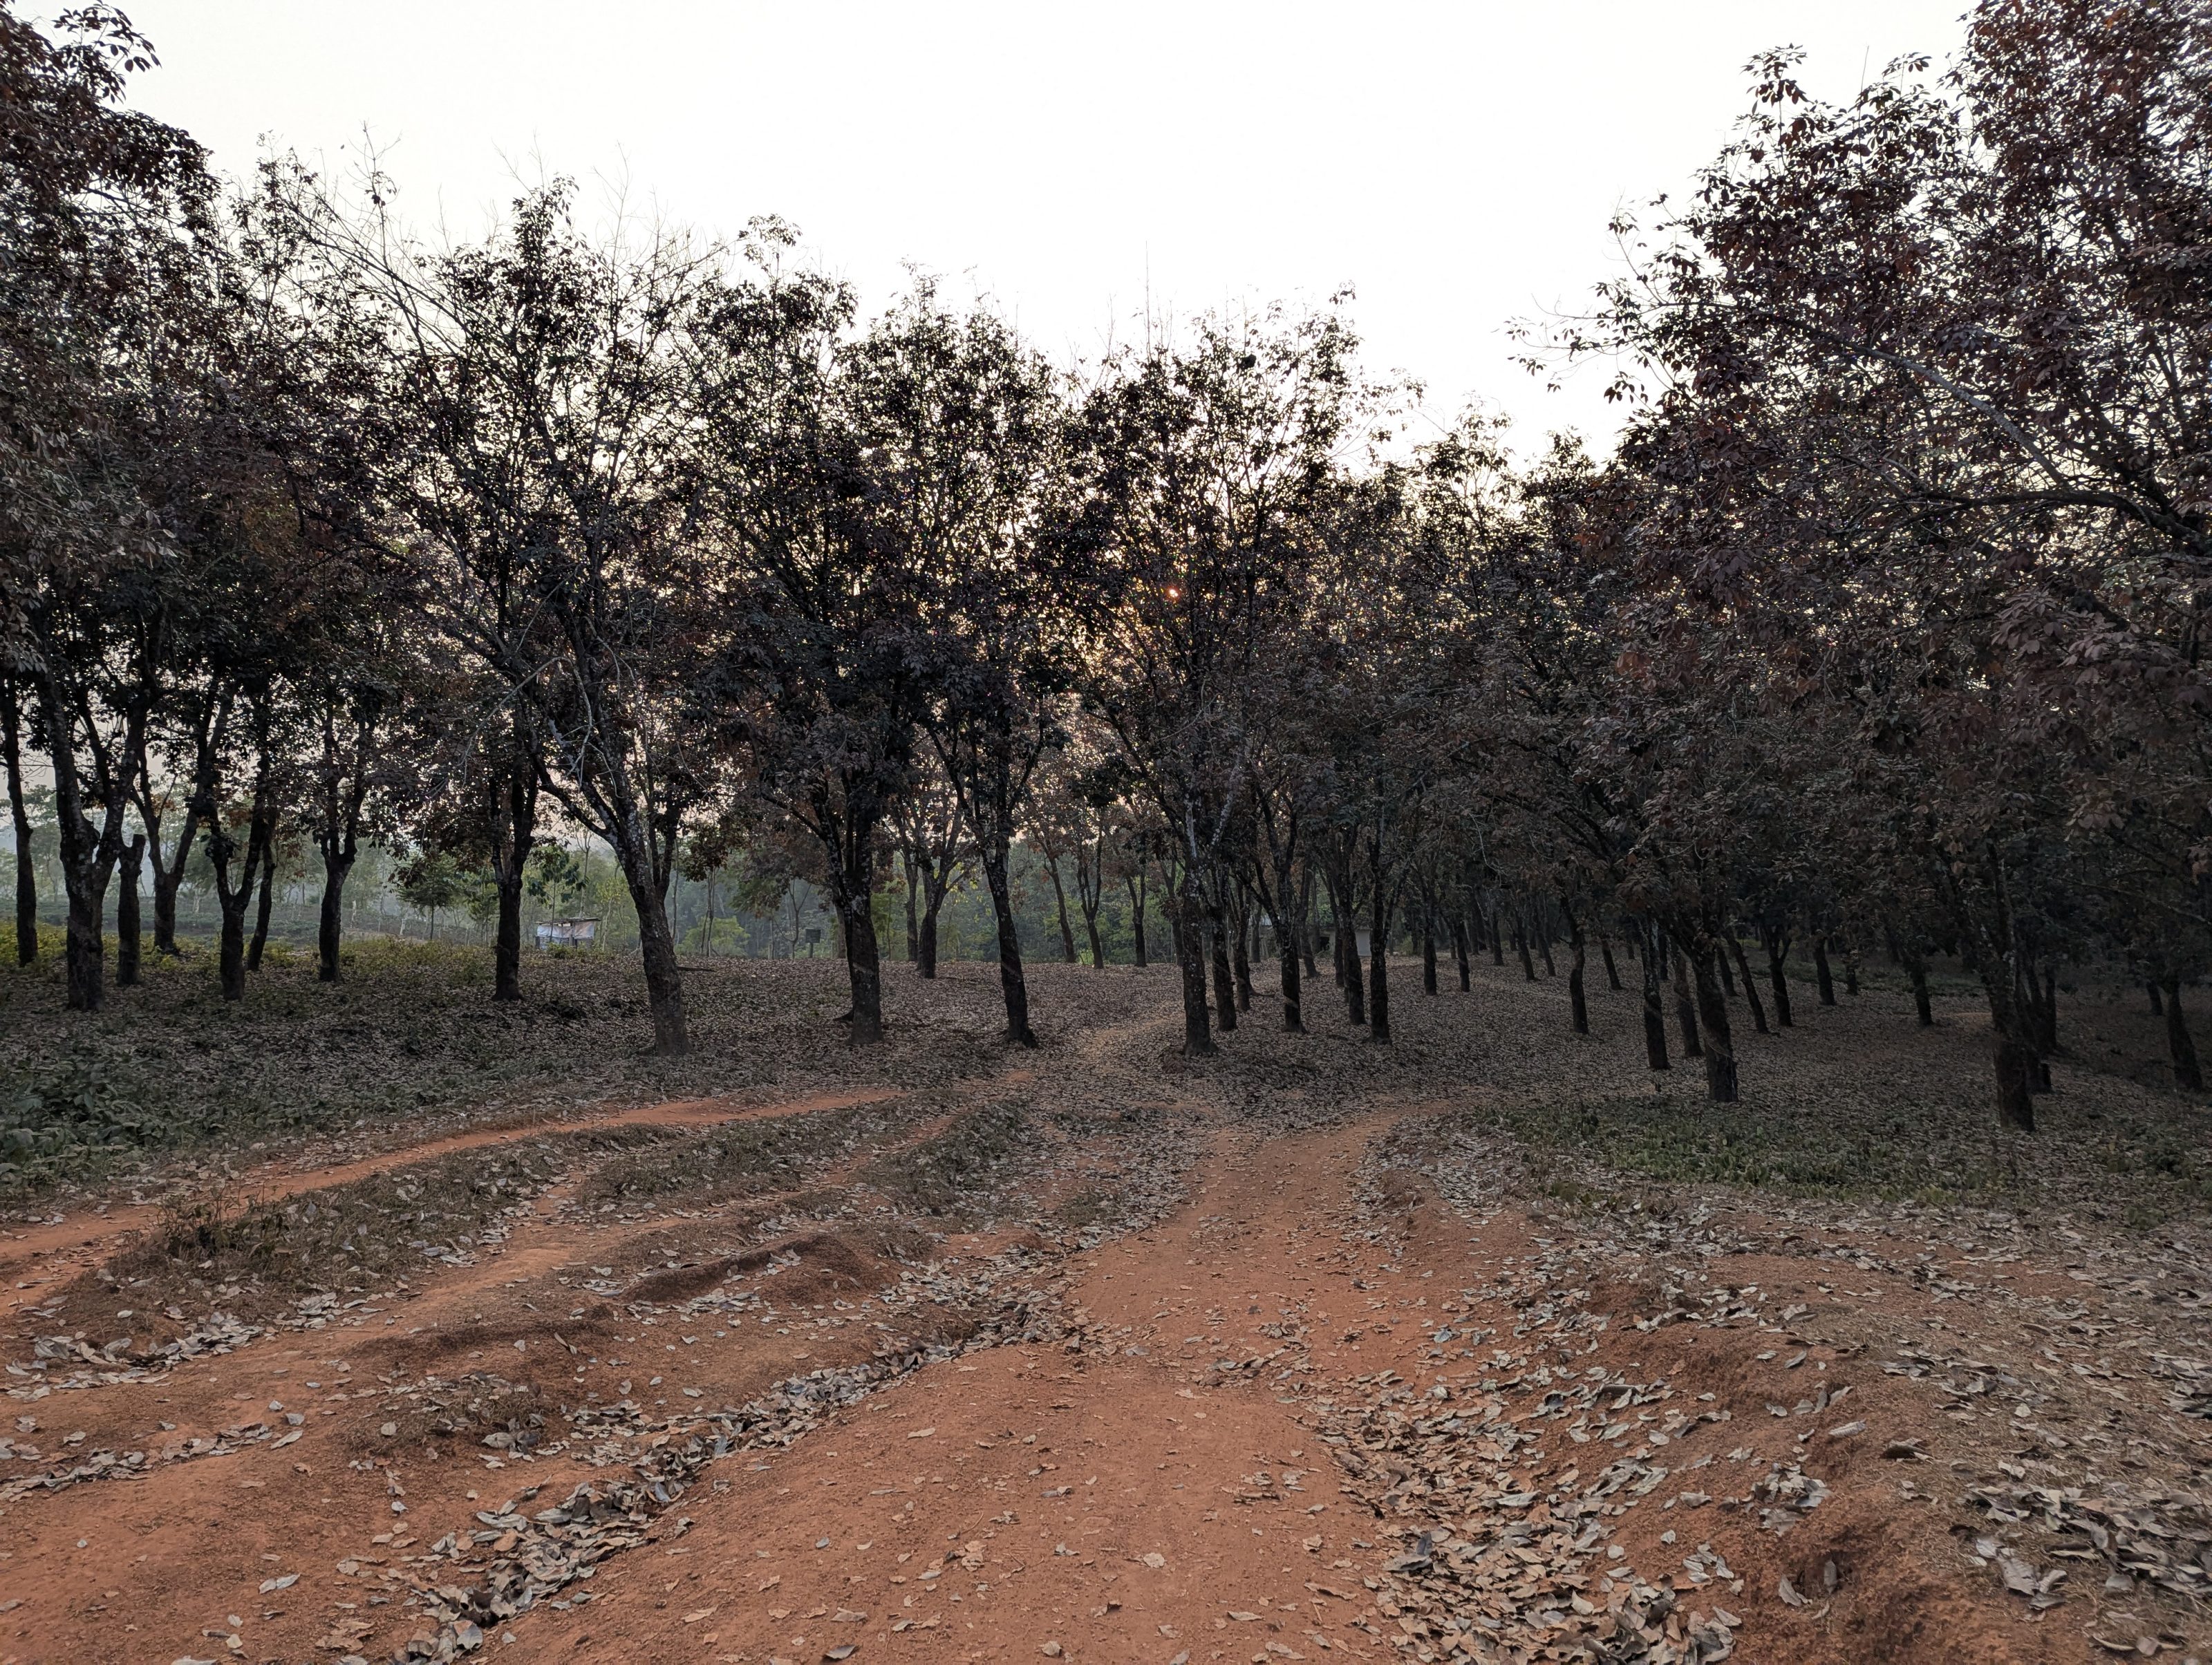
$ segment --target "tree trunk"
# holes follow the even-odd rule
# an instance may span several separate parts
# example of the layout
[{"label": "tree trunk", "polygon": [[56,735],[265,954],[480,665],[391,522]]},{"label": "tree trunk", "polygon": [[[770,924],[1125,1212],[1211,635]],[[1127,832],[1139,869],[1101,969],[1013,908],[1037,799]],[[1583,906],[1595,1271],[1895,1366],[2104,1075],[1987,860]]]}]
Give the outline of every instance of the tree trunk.
[{"label": "tree trunk", "polygon": [[1420,937],[1425,995],[1433,996],[1439,993],[1434,908],[1424,903]]},{"label": "tree trunk", "polygon": [[852,1003],[849,1038],[854,1048],[880,1043],[884,1036],[880,950],[873,921],[872,886],[862,884],[857,897],[839,910]]},{"label": "tree trunk", "polygon": [[1213,1056],[1216,1052],[1207,1000],[1203,884],[1194,866],[1186,865],[1175,896],[1171,920],[1181,981],[1185,1026],[1183,1056],[1189,1058]]},{"label": "tree trunk", "polygon": [[2164,981],[2164,1016],[2171,1061],[2177,1086],[2188,1091],[2203,1091],[2204,1084],[2201,1066],[2182,1010],[2179,975],[2169,975]]},{"label": "tree trunk", "polygon": [[1296,931],[1297,947],[1305,977],[1317,981],[1319,974],[1314,951],[1313,932],[1315,878],[1310,863],[1300,881],[1299,899],[1296,915]]},{"label": "tree trunk", "polygon": [[[638,915],[641,956],[654,1034],[653,1054],[664,1057],[682,1056],[688,1049],[688,1031],[680,970],[661,884],[639,829],[614,850]],[[854,1024],[856,1040],[863,1020],[856,1008]],[[873,954],[872,928],[866,932],[868,953]],[[872,1022],[880,1031],[879,1002]]]},{"label": "tree trunk", "polygon": [[1103,969],[1106,964],[1102,937],[1098,924],[1098,908],[1094,905],[1085,908],[1085,930],[1093,969]]},{"label": "tree trunk", "polygon": [[1793,1027],[1790,994],[1784,968],[1790,944],[1787,935],[1777,928],[1762,927],[1762,935],[1774,999],[1775,1021],[1778,1028]]},{"label": "tree trunk", "polygon": [[1529,931],[1525,920],[1517,916],[1515,924],[1514,941],[1525,980],[1533,982],[1536,978],[1528,941]]},{"label": "tree trunk", "polygon": [[[266,821],[258,804],[250,819],[242,862],[234,884],[231,866],[240,858],[239,846],[226,829],[211,824],[209,837],[210,853],[214,869],[219,912],[219,972],[222,997],[227,1002],[241,1000],[245,991],[246,963],[245,915],[268,856]],[[265,793],[265,784],[257,787],[257,799]]]},{"label": "tree trunk", "polygon": [[1682,1051],[1686,1057],[1701,1057],[1702,1049],[1695,1000],[1691,987],[1686,951],[1676,944],[1671,950],[1678,1023],[1680,1030]]},{"label": "tree trunk", "polygon": [[[1730,999],[1736,998],[1739,993],[1728,954],[1724,952],[1720,956],[1719,972],[1724,993]],[[1752,989],[1753,986],[1749,973],[1745,971],[1745,985],[1747,989]],[[1758,1001],[1754,988],[1750,995],[1754,1004]],[[1761,1033],[1766,1032],[1763,1019],[1759,1028]],[[1732,945],[1734,939],[1732,930],[1730,935]]]},{"label": "tree trunk", "polygon": [[904,886],[904,917],[907,959],[910,964],[919,964],[921,956],[916,893],[920,881],[917,860],[911,849],[902,849],[900,855]]},{"label": "tree trunk", "polygon": [[[154,945],[156,954],[175,956],[179,951],[176,945],[177,900],[183,877],[181,865],[173,870],[165,868],[157,846],[151,866],[154,911]],[[185,836],[189,838],[193,834],[195,824],[188,815]]]},{"label": "tree trunk", "polygon": [[1996,1111],[2000,1126],[2028,1133],[2036,1131],[2033,1097],[2037,1084],[2037,1060],[2032,1037],[2032,1017],[2021,1009],[2019,980],[2010,965],[1977,965],[1990,1009],[1992,1060]]},{"label": "tree trunk", "polygon": [[1745,951],[1733,928],[1726,932],[1726,943],[1733,954],[1742,976],[1743,987],[1753,1019],[1756,1031],[1763,1035],[1770,1032],[1767,1020]]},{"label": "tree trunk", "polygon": [[1923,1027],[1933,1026],[1932,1005],[1925,960],[1916,953],[1907,960],[1907,969],[1915,1003],[1917,1024]]},{"label": "tree trunk", "polygon": [[[933,980],[936,977],[939,960],[939,918],[943,896],[936,895],[927,898],[918,928],[915,963],[919,976],[926,980]],[[995,918],[996,901],[994,896],[994,902]]]},{"label": "tree trunk", "polygon": [[[1305,933],[1300,921],[1275,921],[1284,1030],[1291,1033],[1303,1032],[1302,1004],[1301,948]],[[1278,884],[1279,897],[1284,888]]]},{"label": "tree trunk", "polygon": [[1460,991],[1463,993],[1471,992],[1471,968],[1470,951],[1466,920],[1461,912],[1455,908],[1450,917],[1449,927]]},{"label": "tree trunk", "polygon": [[[1007,842],[995,829],[1006,825],[1002,817],[989,829],[978,827],[980,852],[992,901],[998,945],[1001,991],[1006,1018],[1003,1037],[1007,1043],[1030,1048],[1038,1045],[1030,1021],[1025,976],[1009,884]],[[925,927],[933,968],[935,924],[933,915]]]},{"label": "tree trunk", "polygon": [[1079,957],[1062,883],[1056,860],[1047,858],[1046,864],[1055,896],[1058,923],[1063,945],[1064,963],[1072,965],[1078,963]]},{"label": "tree trunk", "polygon": [[1617,968],[1608,938],[1601,931],[1598,939],[1602,963],[1607,977],[1609,989],[1613,992],[1622,992],[1624,985]]},{"label": "tree trunk", "polygon": [[258,972],[261,966],[270,928],[273,898],[273,833],[270,854],[264,863],[259,884],[255,929],[248,948],[246,968],[250,972]]},{"label": "tree trunk", "polygon": [[1815,971],[1818,1000],[1821,1006],[1834,1006],[1837,1001],[1825,936],[1816,934],[1813,939],[1812,951]]},{"label": "tree trunk", "polygon": [[1240,1013],[1250,1012],[1254,994],[1248,941],[1251,923],[1249,913],[1240,904],[1234,916],[1232,963],[1237,1006]]},{"label": "tree trunk", "polygon": [[[1389,888],[1378,870],[1370,905],[1370,1041],[1387,1044],[1392,1039],[1389,1017],[1387,969],[1388,943],[1394,908]],[[1381,866],[1379,848],[1377,867]]]},{"label": "tree trunk", "polygon": [[[1502,929],[1498,917],[1498,910],[1493,907],[1486,919],[1490,951],[1494,967],[1503,967],[1504,963]],[[1478,912],[1478,920],[1484,916]]]},{"label": "tree trunk", "polygon": [[1846,940],[1844,965],[1845,990],[1847,997],[1856,999],[1861,993],[1859,977],[1859,951],[1855,932]]},{"label": "tree trunk", "polygon": [[134,987],[139,981],[142,959],[141,906],[139,890],[147,840],[143,833],[133,837],[125,848],[118,862],[117,987]]},{"label": "tree trunk", "polygon": [[15,935],[19,965],[31,965],[39,955],[36,878],[31,852],[31,828],[21,756],[21,716],[15,683],[0,678],[0,763],[5,769],[15,858]]},{"label": "tree trunk", "polygon": [[[318,939],[318,981],[334,984],[340,980],[343,892],[356,858],[340,849],[325,854],[325,884],[319,902]],[[507,903],[510,880],[503,872],[496,876],[500,896],[500,946],[495,956],[504,951],[508,912]],[[519,896],[521,881],[520,872],[514,876],[513,887]],[[516,924],[519,940],[519,908]]]},{"label": "tree trunk", "polygon": [[1648,1067],[1656,1072],[1670,1068],[1667,1045],[1663,1005],[1664,1001],[1663,939],[1656,924],[1646,921],[1640,928],[1638,954],[1643,976],[1642,1012]]},{"label": "tree trunk", "polygon": [[1337,969],[1346,1002],[1347,1021],[1354,1026],[1364,1026],[1367,1021],[1363,967],[1357,950],[1356,930],[1350,919],[1351,897],[1333,883],[1329,888]]},{"label": "tree trunk", "polygon": [[1574,1033],[1589,1034],[1589,1014],[1584,986],[1587,951],[1584,933],[1578,917],[1570,911],[1568,917],[1571,959],[1568,982],[1571,1005],[1571,1024]]},{"label": "tree trunk", "polygon": [[[1531,910],[1531,929],[1535,937],[1543,960],[1547,978],[1555,978],[1558,974],[1553,951],[1553,927],[1547,910]],[[1540,920],[1540,929],[1536,927]]]},{"label": "tree trunk", "polygon": [[[534,752],[527,763],[511,764],[494,787],[490,805],[490,848],[499,902],[495,950],[495,1002],[514,1002],[520,1000],[521,915],[526,866],[533,848],[539,778]],[[338,848],[347,867],[340,875],[340,889],[357,853],[357,824],[349,823]],[[337,980],[337,941],[334,926],[321,975],[325,981]],[[518,714],[515,732],[518,749],[528,746],[528,731]]]},{"label": "tree trunk", "polygon": [[1216,1025],[1222,1034],[1231,1032],[1237,1028],[1237,1020],[1226,917],[1218,900],[1209,906],[1206,916],[1216,1010]]},{"label": "tree trunk", "polygon": [[1736,1103],[1739,1094],[1737,1064],[1734,1054],[1726,1002],[1715,974],[1716,953],[1708,946],[1695,954],[1697,1000],[1704,1025],[1703,1047],[1709,1101],[1718,1103]]},{"label": "tree trunk", "polygon": [[1131,902],[1133,964],[1140,969],[1148,965],[1146,926],[1147,899],[1141,866],[1139,874],[1124,879]]},{"label": "tree trunk", "polygon": [[219,896],[219,974],[222,998],[227,1001],[241,1001],[245,990],[245,939],[244,917],[252,880],[249,877],[247,887],[234,899]]},{"label": "tree trunk", "polygon": [[2153,1016],[2163,1016],[2164,1011],[2160,983],[2154,978],[2146,983],[2150,1012]]}]

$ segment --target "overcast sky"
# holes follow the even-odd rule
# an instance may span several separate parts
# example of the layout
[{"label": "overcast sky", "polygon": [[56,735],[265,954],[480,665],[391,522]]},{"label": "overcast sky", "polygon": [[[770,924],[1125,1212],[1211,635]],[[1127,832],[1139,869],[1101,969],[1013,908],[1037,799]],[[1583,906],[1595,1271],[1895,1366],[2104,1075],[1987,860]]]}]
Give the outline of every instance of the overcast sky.
[{"label": "overcast sky", "polygon": [[1579,307],[1620,258],[1606,228],[1614,211],[1685,187],[1746,106],[1744,62],[1771,45],[1803,46],[1814,91],[1844,97],[1899,53],[1948,54],[1960,39],[1963,0],[1473,0],[1459,4],[1028,4],[568,3],[557,1],[125,0],[163,59],[135,94],[143,107],[192,131],[227,171],[249,169],[264,140],[342,165],[366,128],[386,148],[409,218],[477,233],[523,178],[566,172],[709,233],[733,233],[763,212],[796,222],[814,258],[885,303],[912,263],[991,295],[1054,355],[1093,352],[1145,304],[1180,313],[1278,299],[1313,302],[1351,283],[1370,368],[1418,376],[1439,416],[1476,397],[1511,416],[1522,448],[1559,427],[1610,432],[1595,369],[1553,394],[1511,363],[1510,320]]}]

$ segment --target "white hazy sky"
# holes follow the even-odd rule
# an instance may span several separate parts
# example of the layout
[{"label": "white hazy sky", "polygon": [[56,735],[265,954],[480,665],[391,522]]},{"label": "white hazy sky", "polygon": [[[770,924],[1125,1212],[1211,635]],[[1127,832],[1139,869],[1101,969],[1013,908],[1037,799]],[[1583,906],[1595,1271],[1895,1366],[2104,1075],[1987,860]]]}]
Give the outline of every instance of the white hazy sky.
[{"label": "white hazy sky", "polygon": [[1510,362],[1510,320],[1581,306],[1620,258],[1606,228],[1613,212],[1684,188],[1746,106],[1745,60],[1771,45],[1803,46],[1814,91],[1842,97],[1899,53],[1948,54],[1960,40],[1965,0],[1474,0],[1452,4],[1025,3],[600,3],[506,0],[125,0],[163,59],[135,94],[143,107],[192,131],[226,170],[249,169],[264,140],[342,166],[366,127],[387,150],[409,218],[465,235],[483,229],[521,178],[551,171],[627,186],[630,199],[708,233],[734,233],[757,213],[796,222],[815,258],[884,304],[913,263],[996,297],[1049,352],[1091,353],[1145,302],[1178,313],[1274,299],[1313,301],[1350,283],[1370,368],[1417,375],[1440,416],[1476,397],[1511,416],[1519,447],[1559,427],[1610,433],[1596,367],[1553,394]]}]

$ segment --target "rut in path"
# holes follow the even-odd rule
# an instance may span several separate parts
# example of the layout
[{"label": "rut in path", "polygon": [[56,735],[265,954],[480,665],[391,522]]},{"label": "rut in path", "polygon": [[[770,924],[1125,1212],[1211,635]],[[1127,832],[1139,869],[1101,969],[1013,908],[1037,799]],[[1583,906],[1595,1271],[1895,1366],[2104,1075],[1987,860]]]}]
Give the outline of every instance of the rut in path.
[{"label": "rut in path", "polygon": [[[833,1110],[890,1101],[899,1095],[888,1090],[817,1093],[793,1100],[746,1103],[717,1099],[669,1100],[574,1116],[540,1119],[392,1146],[368,1157],[303,1165],[281,1161],[269,1162],[214,1188],[226,1206],[265,1202],[371,1177],[460,1152],[514,1144],[550,1133],[573,1133],[624,1127],[705,1127],[724,1122]],[[52,1287],[110,1252],[131,1234],[157,1224],[164,1210],[160,1206],[140,1204],[80,1212],[74,1217],[18,1231],[0,1231],[0,1273],[12,1286],[0,1296],[0,1323],[17,1310],[40,1304],[36,1290]]]}]

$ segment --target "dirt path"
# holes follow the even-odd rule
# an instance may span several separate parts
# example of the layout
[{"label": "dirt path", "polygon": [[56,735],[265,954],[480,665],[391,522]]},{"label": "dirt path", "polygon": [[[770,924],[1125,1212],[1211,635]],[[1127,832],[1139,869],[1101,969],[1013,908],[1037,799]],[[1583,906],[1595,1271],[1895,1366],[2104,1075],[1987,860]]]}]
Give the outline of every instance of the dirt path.
[{"label": "dirt path", "polygon": [[[1957,1283],[1984,1263],[1888,1218],[1854,1226],[1565,1212],[1506,1194],[1508,1158],[1483,1146],[1410,1166],[1402,1155],[1492,1085],[1333,1095],[1326,1075],[1239,1097],[1221,1077],[1161,1065],[1172,1021],[1097,1026],[1005,1073],[927,1097],[889,1135],[756,1194],[674,1189],[609,1204],[586,1166],[547,1188],[469,1264],[427,1267],[404,1287],[128,1384],[15,1388],[15,1434],[46,1473],[106,1452],[111,1475],[17,1494],[0,1469],[0,1663],[412,1658],[710,1661],[718,1665],[1083,1658],[1188,1665],[1401,1656],[1420,1662],[1602,1658],[1610,1665],[1784,1660],[1811,1665],[2040,1665],[2133,1652],[2202,1658],[2190,1613],[2090,1559],[2035,1561],[2030,1595],[2011,1588],[2023,1535],[1960,1506],[1969,1488],[2051,1474],[2052,1455],[2146,1427],[2166,1381],[2097,1377],[2080,1415],[2063,1406],[2050,1311],[2005,1304],[2086,1288],[2052,1267],[2003,1262],[2002,1289]],[[282,1178],[294,1190],[532,1135],[644,1119],[710,1126],[732,1112],[709,1101],[471,1134]],[[1172,1148],[1181,1200],[1084,1237],[1063,1211]],[[1033,1109],[1014,1168],[949,1141],[978,1108],[1016,1097]],[[1010,1200],[994,1221],[932,1215],[945,1191],[995,1188]],[[2143,1565],[2179,1539],[2129,1533],[2111,1492],[2095,1519]],[[2049,1373],[1961,1331],[2011,1322]],[[870,1097],[831,1095],[735,1112],[804,1116]],[[531,1603],[493,1619],[483,1595],[529,1577]],[[583,1562],[561,1560],[562,1532],[605,1518]]]}]

